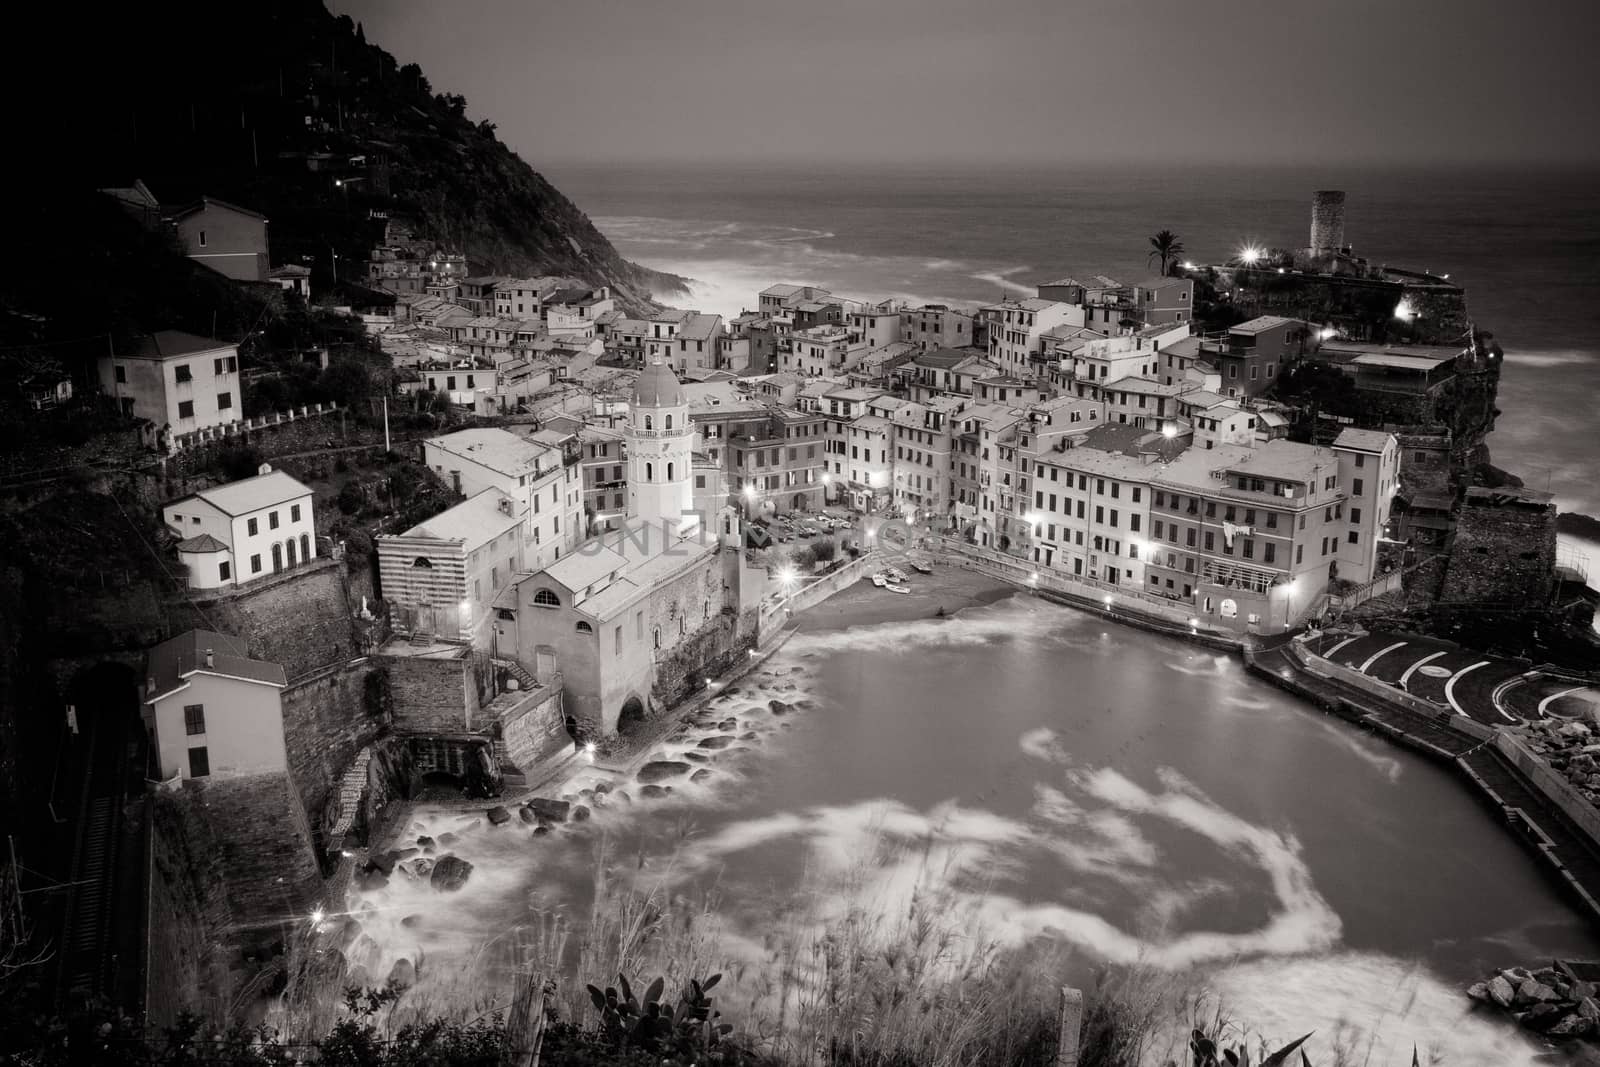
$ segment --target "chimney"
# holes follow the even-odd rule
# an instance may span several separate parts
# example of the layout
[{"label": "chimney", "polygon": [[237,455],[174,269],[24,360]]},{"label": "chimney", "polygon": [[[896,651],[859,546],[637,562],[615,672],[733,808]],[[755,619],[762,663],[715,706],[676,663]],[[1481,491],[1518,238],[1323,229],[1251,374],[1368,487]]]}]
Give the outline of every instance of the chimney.
[{"label": "chimney", "polygon": [[214,654],[212,648],[207,648],[205,651],[205,664],[207,668],[214,668]]}]

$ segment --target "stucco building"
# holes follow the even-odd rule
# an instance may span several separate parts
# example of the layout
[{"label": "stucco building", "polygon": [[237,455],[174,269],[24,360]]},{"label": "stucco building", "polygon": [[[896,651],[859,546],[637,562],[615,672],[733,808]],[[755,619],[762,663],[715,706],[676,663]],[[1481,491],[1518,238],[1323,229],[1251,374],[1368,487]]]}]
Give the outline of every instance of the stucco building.
[{"label": "stucco building", "polygon": [[147,335],[123,353],[99,357],[98,368],[102,392],[114,398],[123,413],[146,419],[170,436],[235,423],[241,419],[243,403],[236,345],[175,330],[166,330]]},{"label": "stucco building", "polygon": [[176,548],[180,562],[186,566],[188,588],[204,590],[228,588],[274,574],[316,558],[317,544],[312,490],[289,475],[263,465],[262,474],[208,489],[163,506],[160,512],[167,529],[178,541]]}]

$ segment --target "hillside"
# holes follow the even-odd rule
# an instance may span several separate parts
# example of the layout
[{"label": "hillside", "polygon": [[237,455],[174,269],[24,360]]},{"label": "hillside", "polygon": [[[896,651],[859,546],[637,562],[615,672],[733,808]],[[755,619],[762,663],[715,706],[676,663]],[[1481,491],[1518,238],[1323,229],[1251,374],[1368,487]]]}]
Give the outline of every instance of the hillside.
[{"label": "hillside", "polygon": [[624,308],[642,310],[654,295],[675,296],[683,281],[625,261],[577,207],[496,137],[492,122],[470,118],[464,98],[434,92],[424,72],[365,41],[360,28],[347,17],[334,17],[316,0],[113,9],[94,19],[41,27],[38,40],[72,41],[74,80],[61,91],[70,99],[36,118],[47,123],[39,138],[60,146],[40,153],[34,174],[56,187],[127,185],[139,177],[166,203],[180,203],[203,193],[255,209],[269,217],[273,262],[311,265],[321,292],[333,282],[335,253],[346,283],[381,229],[381,216],[409,217],[423,235],[465,250],[475,273],[562,274],[613,286]]}]

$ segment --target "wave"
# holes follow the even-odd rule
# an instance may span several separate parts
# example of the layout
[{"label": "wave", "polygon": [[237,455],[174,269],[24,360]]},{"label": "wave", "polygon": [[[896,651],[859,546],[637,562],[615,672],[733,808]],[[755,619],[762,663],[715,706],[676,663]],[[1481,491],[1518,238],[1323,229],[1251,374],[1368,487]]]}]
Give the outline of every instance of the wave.
[{"label": "wave", "polygon": [[1505,354],[1505,362],[1517,365],[1545,368],[1581,364],[1594,365],[1597,361],[1595,353],[1587,351],[1573,350],[1547,350],[1543,351],[1512,351]]},{"label": "wave", "polygon": [[1010,276],[1029,270],[1028,266],[1017,266],[1008,268],[982,272],[976,272],[968,275],[975,279],[986,282],[995,286],[1031,297],[1036,295],[1036,287],[1023,284],[1011,280]]},{"label": "wave", "polygon": [[1032,640],[1071,640],[1074,631],[1094,621],[1070,608],[1014,596],[997,604],[963,611],[947,619],[926,619],[855,626],[843,630],[802,633],[790,640],[788,650],[800,655],[848,651],[863,652],[917,648],[975,647],[1013,638]]}]

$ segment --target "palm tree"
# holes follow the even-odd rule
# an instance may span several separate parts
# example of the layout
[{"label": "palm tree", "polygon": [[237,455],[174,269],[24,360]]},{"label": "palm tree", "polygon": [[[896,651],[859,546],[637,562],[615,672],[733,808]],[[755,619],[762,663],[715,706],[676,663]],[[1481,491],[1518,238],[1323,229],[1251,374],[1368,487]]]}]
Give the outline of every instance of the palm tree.
[{"label": "palm tree", "polygon": [[1186,250],[1180,238],[1170,230],[1163,229],[1149,239],[1152,250],[1148,255],[1147,260],[1160,259],[1160,273],[1164,276],[1169,272],[1169,265],[1175,265]]}]

